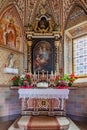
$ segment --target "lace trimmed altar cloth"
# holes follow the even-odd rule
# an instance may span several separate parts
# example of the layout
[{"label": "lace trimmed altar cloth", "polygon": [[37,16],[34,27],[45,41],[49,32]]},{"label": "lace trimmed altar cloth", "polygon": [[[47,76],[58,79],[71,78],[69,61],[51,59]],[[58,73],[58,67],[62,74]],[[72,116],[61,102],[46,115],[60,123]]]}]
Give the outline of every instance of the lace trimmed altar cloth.
[{"label": "lace trimmed altar cloth", "polygon": [[40,89],[36,88],[31,89],[33,88],[29,89],[20,89],[18,90],[19,96],[19,98],[42,98],[47,99],[47,98],[51,99],[54,98],[58,99],[59,98],[64,99],[68,99],[69,90],[67,89],[63,89],[49,88],[38,88]]}]

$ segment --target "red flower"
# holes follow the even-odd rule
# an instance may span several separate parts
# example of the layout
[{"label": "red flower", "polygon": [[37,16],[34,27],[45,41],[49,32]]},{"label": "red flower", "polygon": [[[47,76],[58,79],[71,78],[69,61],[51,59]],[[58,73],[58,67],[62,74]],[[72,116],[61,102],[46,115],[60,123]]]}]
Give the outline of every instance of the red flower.
[{"label": "red flower", "polygon": [[30,76],[27,72],[25,76],[26,78],[30,78]]},{"label": "red flower", "polygon": [[75,76],[75,79],[78,79],[78,76]]},{"label": "red flower", "polygon": [[57,76],[56,75],[55,80],[57,80],[61,77],[59,76]]},{"label": "red flower", "polygon": [[58,88],[67,88],[68,86],[72,86],[73,83],[78,77],[73,74],[67,75],[69,74],[64,74],[64,76],[60,76],[58,75],[56,76],[54,82],[55,80],[55,86],[58,86]]},{"label": "red flower", "polygon": [[12,80],[15,81],[16,79],[16,77],[13,77]]},{"label": "red flower", "polygon": [[68,81],[71,83],[73,83],[73,80],[71,79]]},{"label": "red flower", "polygon": [[20,79],[20,76],[17,77]]},{"label": "red flower", "polygon": [[76,75],[72,74],[71,73],[70,78],[75,78],[75,76]]},{"label": "red flower", "polygon": [[72,82],[74,81],[79,78],[77,77],[79,76],[76,76],[73,74],[71,74],[70,77],[70,82],[74,83]]}]

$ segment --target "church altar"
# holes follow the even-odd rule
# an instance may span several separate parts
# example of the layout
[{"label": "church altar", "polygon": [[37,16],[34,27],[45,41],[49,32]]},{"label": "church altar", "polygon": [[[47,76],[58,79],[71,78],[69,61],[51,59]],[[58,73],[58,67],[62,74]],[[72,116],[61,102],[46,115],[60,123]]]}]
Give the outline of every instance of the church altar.
[{"label": "church altar", "polygon": [[21,100],[21,108],[22,114],[32,114],[30,115],[35,114],[33,115],[37,114],[36,115],[44,114],[51,115],[49,114],[54,115],[65,115],[66,109],[66,101],[68,98],[69,91],[68,89],[64,89],[48,88],[35,88],[25,89],[21,88],[18,90],[19,96],[19,97]]}]

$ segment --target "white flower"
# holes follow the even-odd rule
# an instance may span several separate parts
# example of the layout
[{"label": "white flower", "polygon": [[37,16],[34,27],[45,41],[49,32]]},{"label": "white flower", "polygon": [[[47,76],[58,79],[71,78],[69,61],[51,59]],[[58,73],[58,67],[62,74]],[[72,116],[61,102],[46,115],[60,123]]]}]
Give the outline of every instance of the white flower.
[{"label": "white flower", "polygon": [[25,74],[23,74],[19,77],[21,78],[25,78]]}]

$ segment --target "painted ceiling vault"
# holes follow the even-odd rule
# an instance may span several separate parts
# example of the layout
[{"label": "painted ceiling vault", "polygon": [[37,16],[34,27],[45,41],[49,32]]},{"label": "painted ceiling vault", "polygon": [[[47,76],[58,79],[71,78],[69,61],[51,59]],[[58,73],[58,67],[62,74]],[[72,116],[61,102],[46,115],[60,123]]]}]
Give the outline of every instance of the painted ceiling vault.
[{"label": "painted ceiling vault", "polygon": [[72,9],[73,5],[76,4],[82,5],[82,6],[86,8],[87,6],[87,0],[0,0],[0,13],[2,13],[4,9],[11,5],[12,4],[14,5],[18,12],[21,20],[23,24],[24,25],[29,24],[27,23],[31,24],[33,23],[36,17],[40,14],[48,14],[56,24],[61,24],[62,27],[64,27],[64,24],[67,19],[71,9]]}]

